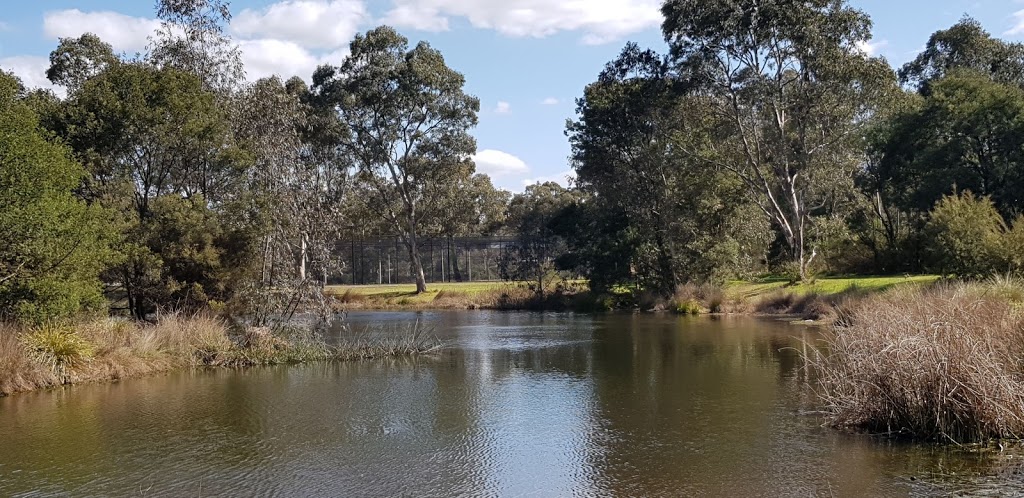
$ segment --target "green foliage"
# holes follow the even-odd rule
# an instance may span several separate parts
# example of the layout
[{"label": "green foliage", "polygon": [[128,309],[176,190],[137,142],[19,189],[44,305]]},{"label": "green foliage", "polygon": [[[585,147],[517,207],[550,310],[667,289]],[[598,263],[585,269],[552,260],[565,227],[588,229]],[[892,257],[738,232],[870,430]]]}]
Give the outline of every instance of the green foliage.
[{"label": "green foliage", "polygon": [[351,54],[338,67],[322,66],[314,72],[310,99],[318,114],[334,117],[334,134],[327,139],[350,160],[356,172],[355,179],[365,195],[358,200],[388,223],[390,229],[401,235],[409,253],[419,292],[426,292],[426,287],[417,239],[421,231],[423,198],[431,193],[436,198],[444,189],[466,180],[475,167],[469,158],[476,152],[476,141],[467,131],[476,125],[480,104],[478,99],[465,93],[463,75],[447,66],[441,53],[423,41],[410,49],[408,40],[392,28],[383,26],[356,37],[350,45]]},{"label": "green foliage", "polygon": [[673,302],[673,311],[678,314],[685,315],[697,315],[701,314],[703,310],[699,302],[692,299],[688,299],[680,302]]},{"label": "green foliage", "polygon": [[674,71],[709,110],[704,124],[696,126],[711,135],[697,144],[681,144],[690,156],[718,170],[730,172],[773,223],[789,257],[798,264],[801,278],[805,277],[817,255],[816,219],[838,212],[854,191],[852,179],[861,162],[861,136],[870,116],[898,89],[893,73],[884,60],[868,57],[856,47],[870,38],[870,18],[844,1],[793,2],[788,0],[738,1],[730,0],[668,0],[661,9],[666,18],[662,29],[671,49]]},{"label": "green foliage", "polygon": [[870,169],[887,200],[905,211],[927,212],[942,196],[952,194],[956,189],[970,190],[981,196],[989,196],[1002,214],[1008,215],[1019,210],[1024,196],[1024,89],[1015,85],[996,82],[988,75],[974,71],[952,70],[948,75],[929,84],[929,94],[913,106],[894,117],[886,133],[876,145],[879,160]]},{"label": "green foliage", "polygon": [[556,260],[566,252],[565,239],[560,236],[556,226],[564,212],[579,201],[579,192],[566,189],[553,182],[547,182],[528,186],[524,193],[514,196],[509,206],[508,225],[517,235],[516,245],[505,252],[505,259],[499,262],[502,278],[515,281],[526,281],[539,296],[551,290],[552,284],[564,278],[557,270]]},{"label": "green foliage", "polygon": [[903,84],[915,86],[921,93],[927,94],[931,91],[930,84],[943,78],[952,71],[959,69],[967,69],[988,75],[997,81],[1019,85],[1024,84],[1024,45],[996,39],[983,29],[981,23],[971,17],[966,17],[948,29],[935,32],[929,39],[923,51],[912,61],[903,66],[898,73]]},{"label": "green foliage", "polygon": [[751,203],[741,182],[698,157],[711,147],[713,122],[709,105],[699,97],[685,94],[667,62],[658,54],[631,44],[598,76],[598,81],[588,86],[577,108],[578,120],[567,124],[579,188],[591,196],[565,217],[570,221],[562,230],[572,250],[563,263],[590,277],[594,289],[606,289],[623,283],[635,283],[644,289],[667,297],[680,282],[691,281],[724,280],[750,271],[763,257],[769,236],[765,215]]},{"label": "green foliage", "polygon": [[50,65],[46,73],[47,78],[53,83],[67,88],[70,92],[74,92],[81,88],[87,80],[99,74],[108,67],[120,62],[114,54],[112,46],[104,42],[96,35],[92,33],[86,33],[77,38],[61,38],[58,47],[49,55]]},{"label": "green foliage", "polygon": [[84,170],[71,159],[68,149],[53,141],[41,128],[37,116],[23,98],[16,79],[0,72],[0,240],[5,241],[0,246],[0,316],[35,323],[69,316],[85,308],[96,308],[103,303],[98,275],[112,256],[108,247],[116,235],[110,230],[109,214],[96,205],[88,205],[74,196],[73,191],[79,187],[84,177]]},{"label": "green foliage", "polygon": [[929,250],[934,267],[943,273],[953,273],[960,276],[971,277],[987,275],[1007,267],[1005,236],[1008,228],[989,197],[980,198],[969,192],[963,194],[944,197],[931,213],[925,232],[929,235]]}]

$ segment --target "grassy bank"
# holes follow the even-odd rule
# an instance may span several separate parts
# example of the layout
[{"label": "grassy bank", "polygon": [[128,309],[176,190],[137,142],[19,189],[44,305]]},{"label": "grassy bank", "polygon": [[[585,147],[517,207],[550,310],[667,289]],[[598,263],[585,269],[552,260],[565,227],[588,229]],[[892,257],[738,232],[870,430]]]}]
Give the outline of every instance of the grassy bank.
[{"label": "grassy bank", "polygon": [[219,319],[199,315],[187,318],[171,315],[152,325],[112,319],[99,319],[67,325],[29,328],[0,323],[0,396],[62,385],[115,380],[144,376],[184,368],[209,367],[237,367],[318,361],[343,360],[426,353],[440,348],[440,343],[418,324],[407,330],[378,331],[368,330],[349,334],[338,345],[329,345],[308,328],[232,328]]},{"label": "grassy bank", "polygon": [[417,295],[413,284],[354,286],[331,286],[326,289],[337,301],[341,307],[347,310],[365,309],[374,310],[456,310],[479,309],[518,310],[590,310],[595,303],[584,282],[570,281],[552,287],[541,296],[526,284],[503,282],[460,282],[428,284],[428,291]]},{"label": "grassy bank", "polygon": [[1024,281],[996,279],[982,283],[941,283],[930,286],[899,288],[865,298],[851,305],[827,337],[820,351],[815,351],[808,360],[819,379],[819,391],[831,424],[875,433],[924,440],[962,443],[1024,437]]},{"label": "grassy bank", "polygon": [[937,281],[937,276],[870,276],[866,277],[824,277],[808,283],[792,284],[783,279],[765,279],[754,282],[731,282],[723,287],[684,285],[669,299],[624,288],[598,295],[591,293],[584,282],[570,282],[541,296],[523,284],[499,282],[443,283],[429,284],[427,293],[416,294],[414,285],[333,286],[328,288],[345,309],[408,310],[443,309],[492,309],[601,311],[615,309],[628,309],[672,311],[685,314],[718,313],[791,315],[823,320],[832,309],[845,300],[905,285],[923,285]]}]

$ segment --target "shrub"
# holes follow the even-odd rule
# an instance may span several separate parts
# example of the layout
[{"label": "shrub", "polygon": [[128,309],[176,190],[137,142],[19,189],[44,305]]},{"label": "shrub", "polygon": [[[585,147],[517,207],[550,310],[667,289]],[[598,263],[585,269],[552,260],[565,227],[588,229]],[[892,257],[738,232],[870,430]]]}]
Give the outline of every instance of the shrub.
[{"label": "shrub", "polygon": [[693,299],[689,299],[682,301],[675,301],[672,310],[678,314],[687,315],[697,315],[702,313],[703,309],[699,302]]},{"label": "shrub", "polygon": [[970,191],[959,195],[947,196],[940,200],[931,213],[925,230],[928,243],[928,251],[934,268],[944,273],[952,273],[965,277],[978,277],[1006,269],[1009,262],[1006,249],[1006,224],[989,197],[975,197]]}]

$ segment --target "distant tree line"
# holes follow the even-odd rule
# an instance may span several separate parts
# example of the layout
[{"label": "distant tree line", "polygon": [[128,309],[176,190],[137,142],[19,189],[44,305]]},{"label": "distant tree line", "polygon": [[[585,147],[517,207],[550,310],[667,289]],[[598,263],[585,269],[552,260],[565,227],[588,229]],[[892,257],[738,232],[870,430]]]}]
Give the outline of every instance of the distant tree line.
[{"label": "distant tree line", "polygon": [[237,47],[225,33],[232,16],[225,0],[162,0],[156,6],[162,25],[143,55],[115,54],[110,45],[93,34],[63,39],[52,53],[47,78],[66,90],[66,99],[42,90],[27,91],[13,75],[0,72],[0,234],[0,318],[39,323],[106,306],[144,320],[156,311],[238,307],[240,313],[317,296],[327,274],[338,270],[338,260],[331,252],[340,239],[356,230],[400,235],[420,291],[426,290],[417,240],[424,236],[490,233],[502,225],[510,195],[493,187],[488,177],[474,173],[475,142],[468,130],[476,125],[479,100],[463,92],[464,77],[446,65],[441,54],[424,42],[413,47],[393,29],[383,26],[356,37],[340,65],[318,67],[308,86],[299,76],[283,81],[275,77],[247,83]]},{"label": "distant tree line", "polygon": [[937,272],[965,277],[1022,270],[1024,248],[1024,106],[1024,45],[995,39],[970,17],[934,34],[918,57],[898,70],[863,51],[871,32],[870,17],[840,1],[743,0],[668,0],[663,7],[663,32],[670,51],[664,56],[631,43],[588,86],[566,131],[572,146],[579,200],[549,222],[567,246],[559,264],[587,276],[595,290],[628,284],[667,294],[685,282],[717,281],[769,272],[801,280],[822,272],[843,273]]},{"label": "distant tree line", "polygon": [[472,163],[479,101],[464,92],[464,78],[425,42],[412,46],[392,28],[380,27],[355,37],[340,64],[320,66],[310,78],[246,80],[238,49],[225,32],[231,15],[224,0],[162,0],[156,7],[162,26],[143,55],[118,54],[94,34],[62,39],[50,58],[49,79],[66,90],[66,97],[24,88],[13,75],[0,74],[0,319],[50,321],[88,310],[121,312],[141,320],[160,310],[224,309],[254,317],[320,297],[325,278],[342,270],[334,248],[355,236],[398,236],[420,293],[427,289],[420,251],[426,238],[500,235],[517,240],[500,269],[504,278],[532,282],[540,293],[562,277],[583,276],[597,292],[623,286],[668,294],[682,284],[774,273],[801,280],[819,273],[939,272],[967,277],[1022,269],[1024,255],[1024,45],[994,39],[969,17],[931,37],[921,55],[898,70],[863,51],[872,27],[869,17],[840,0],[667,0],[662,7],[667,55],[631,43],[586,88],[566,129],[577,178],[571,188],[540,183],[515,196],[496,188]]}]

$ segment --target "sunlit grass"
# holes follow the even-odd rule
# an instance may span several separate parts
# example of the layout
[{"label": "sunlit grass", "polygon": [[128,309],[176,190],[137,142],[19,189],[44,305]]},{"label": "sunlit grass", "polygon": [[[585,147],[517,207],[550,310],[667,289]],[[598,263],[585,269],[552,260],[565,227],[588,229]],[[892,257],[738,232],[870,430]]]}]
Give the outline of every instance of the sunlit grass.
[{"label": "sunlit grass", "polygon": [[429,291],[420,295],[416,295],[416,284],[355,285],[340,285],[327,287],[327,292],[336,295],[343,295],[347,292],[355,293],[368,298],[385,298],[406,297],[413,298],[418,301],[429,302],[441,291],[450,292],[457,292],[467,294],[478,294],[506,287],[510,283],[499,281],[494,282],[459,282],[431,283],[427,285]]},{"label": "sunlit grass", "polygon": [[913,284],[924,285],[936,282],[940,277],[933,275],[913,275],[911,276],[874,276],[852,277],[827,277],[819,278],[810,283],[792,284],[784,279],[769,279],[765,281],[755,282],[733,281],[726,284],[726,292],[730,297],[748,299],[783,291],[801,295],[809,294],[832,295],[856,290],[866,292],[880,292],[900,285]]}]

